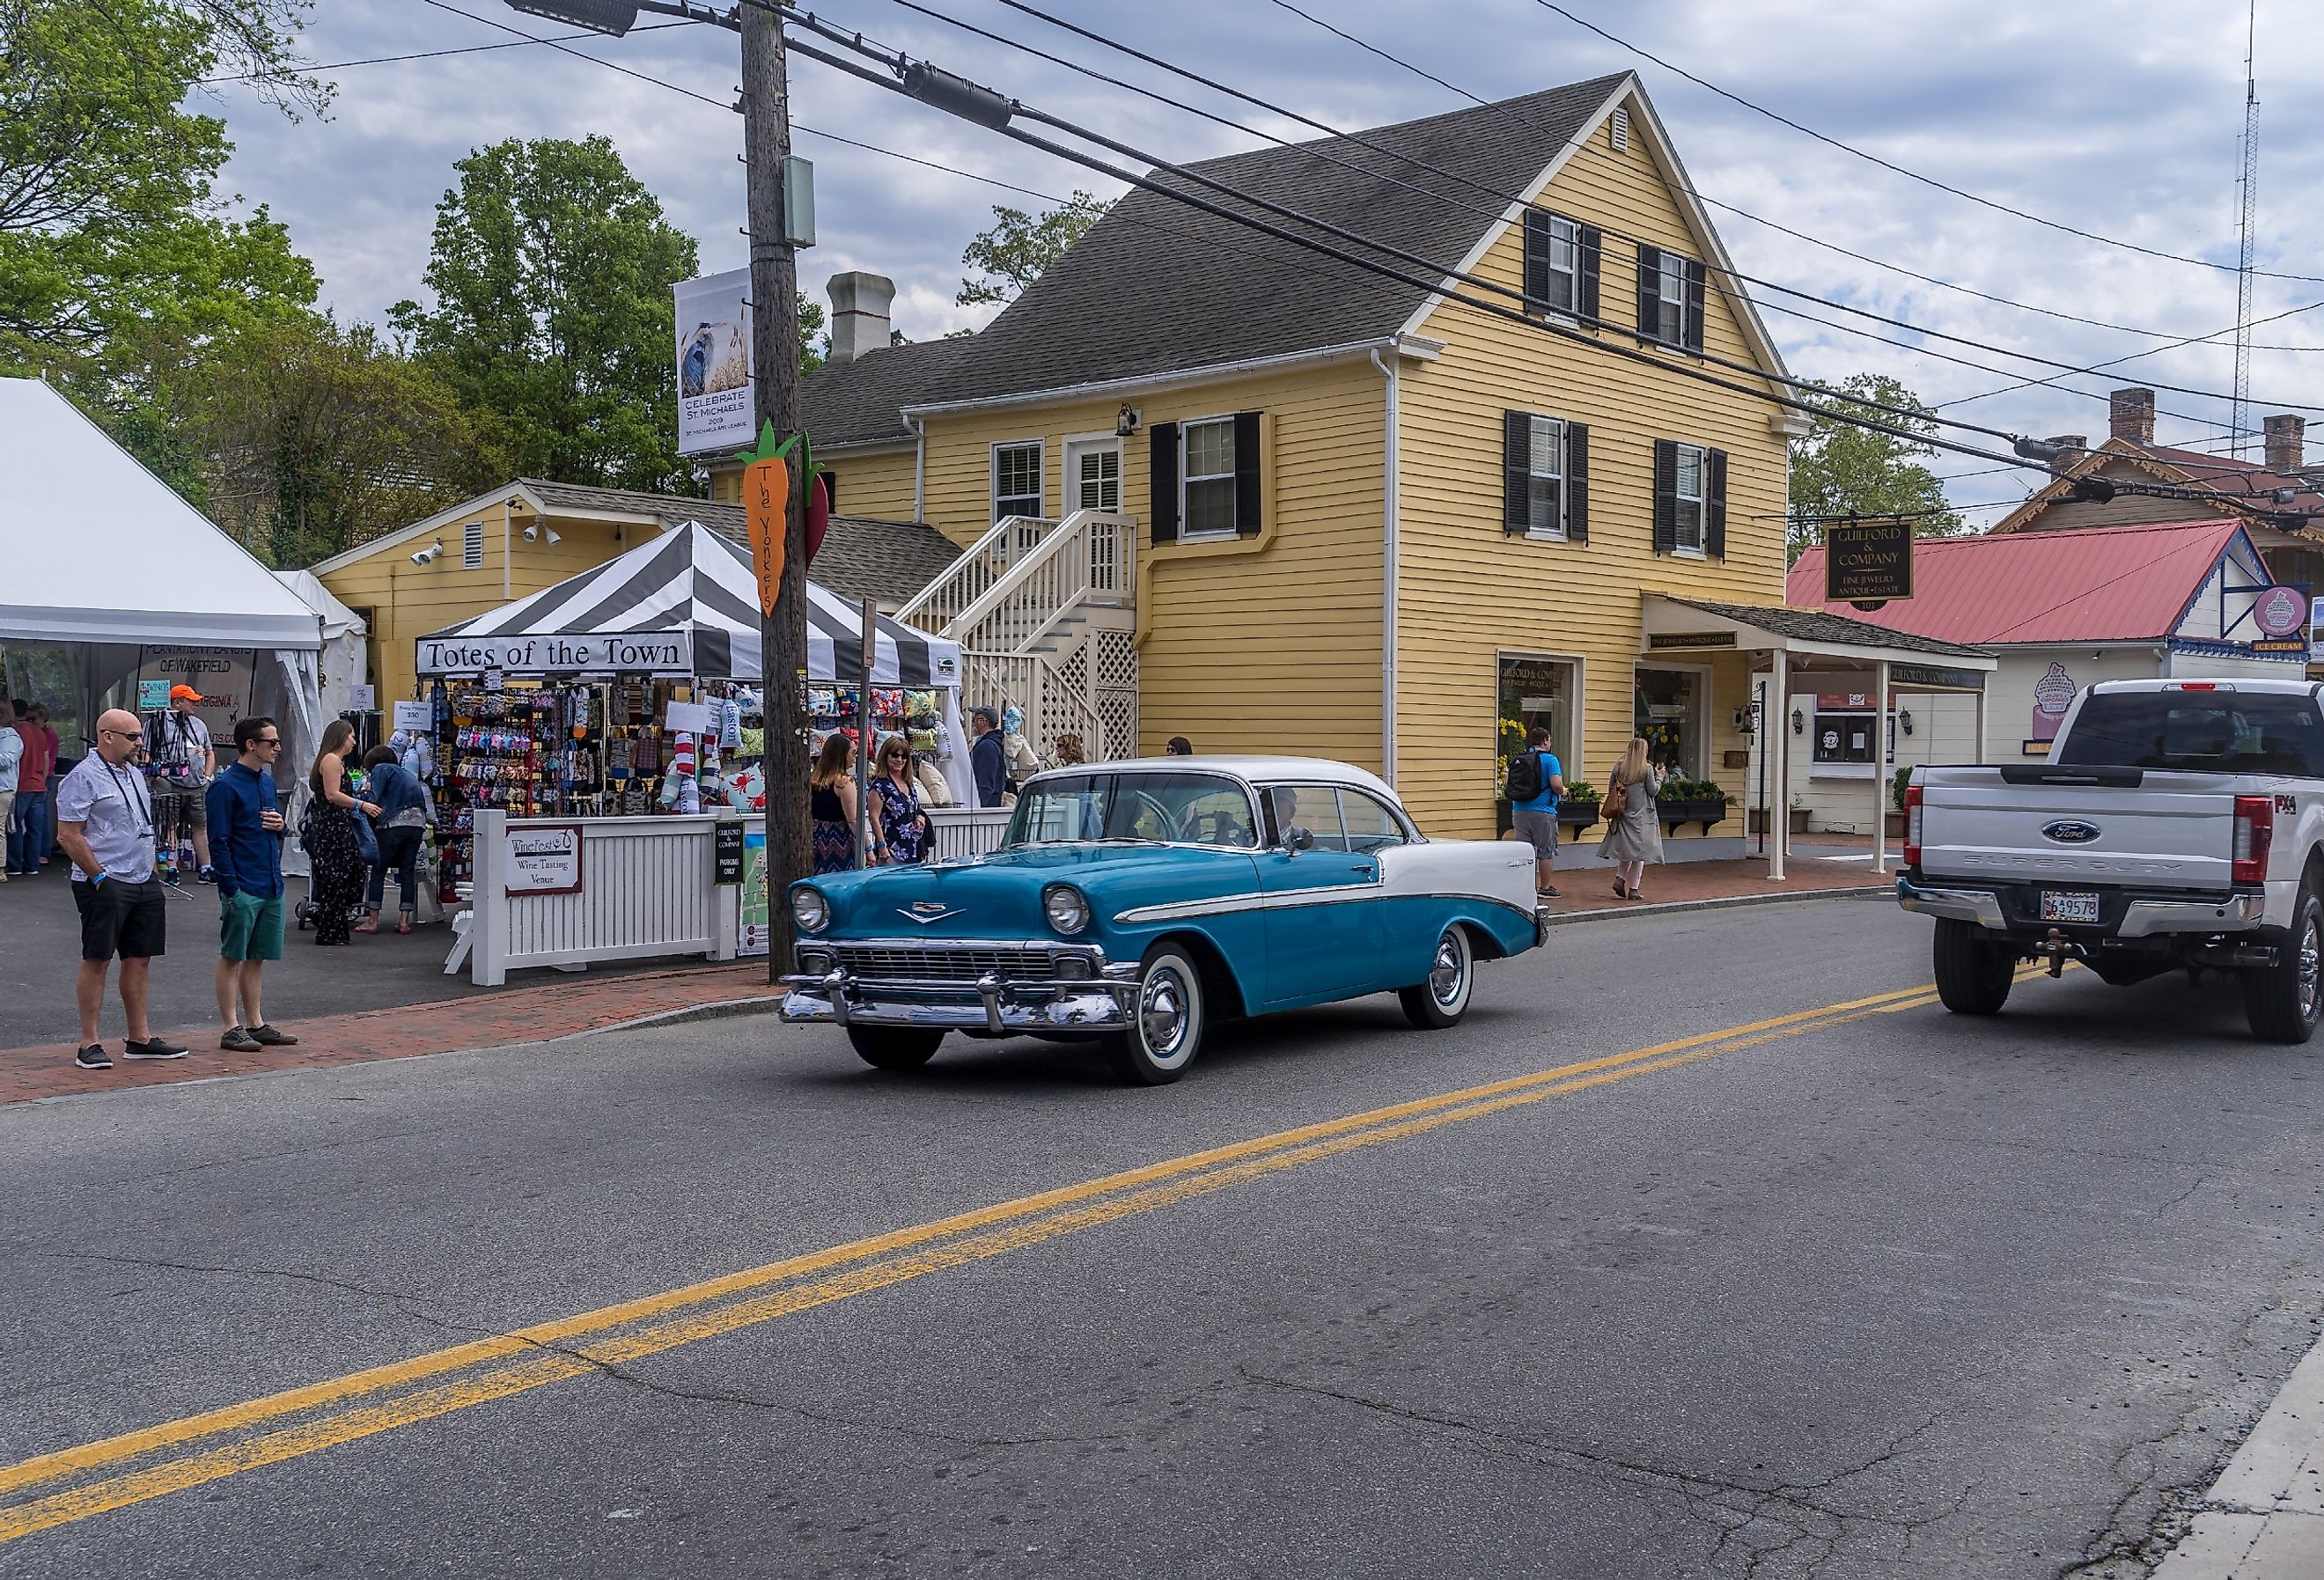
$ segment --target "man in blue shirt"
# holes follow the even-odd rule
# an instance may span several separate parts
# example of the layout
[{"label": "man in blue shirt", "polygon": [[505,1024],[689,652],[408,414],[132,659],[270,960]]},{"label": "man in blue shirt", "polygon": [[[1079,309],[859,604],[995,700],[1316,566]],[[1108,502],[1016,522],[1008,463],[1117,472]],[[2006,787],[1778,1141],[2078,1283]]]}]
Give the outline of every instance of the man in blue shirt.
[{"label": "man in blue shirt", "polygon": [[1532,845],[1536,854],[1537,891],[1542,897],[1559,898],[1561,893],[1551,882],[1559,833],[1555,814],[1565,789],[1560,761],[1554,753],[1551,731],[1545,726],[1536,726],[1528,732],[1526,751],[1539,759],[1541,790],[1536,797],[1512,802],[1514,832]]},{"label": "man in blue shirt", "polygon": [[263,963],[281,957],[285,888],[280,858],[284,824],[272,771],[282,744],[280,731],[272,719],[262,716],[237,720],[232,733],[238,757],[209,785],[204,799],[220,906],[221,947],[214,984],[224,1031],[219,1047],[237,1053],[297,1044],[299,1038],[278,1030],[265,1021],[261,999]]},{"label": "man in blue shirt", "polygon": [[998,808],[1001,803],[1007,772],[1005,751],[995,710],[981,705],[973,711],[970,723],[972,736],[970,760],[976,805],[981,808]]}]

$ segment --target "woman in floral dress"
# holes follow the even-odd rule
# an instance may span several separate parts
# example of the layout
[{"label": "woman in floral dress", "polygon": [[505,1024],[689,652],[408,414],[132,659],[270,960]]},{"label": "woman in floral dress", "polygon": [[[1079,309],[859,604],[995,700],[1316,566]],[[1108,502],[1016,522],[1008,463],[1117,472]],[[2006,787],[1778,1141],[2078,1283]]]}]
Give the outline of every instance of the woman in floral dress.
[{"label": "woman in floral dress", "polygon": [[928,825],[914,780],[908,746],[904,736],[890,735],[881,742],[875,767],[878,774],[872,785],[878,800],[878,838],[874,847],[874,861],[886,864],[917,864],[925,858]]}]

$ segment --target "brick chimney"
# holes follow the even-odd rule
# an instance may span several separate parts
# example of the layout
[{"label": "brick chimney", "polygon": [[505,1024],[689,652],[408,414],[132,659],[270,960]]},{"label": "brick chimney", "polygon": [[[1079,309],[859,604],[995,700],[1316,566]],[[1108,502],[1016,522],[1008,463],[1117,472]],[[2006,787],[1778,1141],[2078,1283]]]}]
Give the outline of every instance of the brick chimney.
[{"label": "brick chimney", "polygon": [[2109,399],[2110,437],[2147,446],[2153,444],[2154,424],[2154,395],[2153,390],[2143,388],[2124,388],[2111,392]]},{"label": "brick chimney", "polygon": [[2061,452],[2056,465],[2069,467],[2077,464],[2088,449],[2088,436],[2083,434],[2063,434],[2051,437],[2045,442],[2058,447]]},{"label": "brick chimney", "polygon": [[2268,470],[2287,475],[2304,465],[2304,419],[2297,414],[2275,414],[2264,419],[2265,459]]},{"label": "brick chimney", "polygon": [[890,345],[890,312],[896,288],[891,279],[868,273],[852,272],[833,276],[826,288],[832,305],[829,362],[835,365],[847,363]]}]

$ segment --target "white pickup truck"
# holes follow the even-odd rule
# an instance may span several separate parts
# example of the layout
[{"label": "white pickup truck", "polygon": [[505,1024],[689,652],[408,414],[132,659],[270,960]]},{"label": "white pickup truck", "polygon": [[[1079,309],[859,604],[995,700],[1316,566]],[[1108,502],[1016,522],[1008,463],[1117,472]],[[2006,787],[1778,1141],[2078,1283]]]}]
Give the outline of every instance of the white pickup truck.
[{"label": "white pickup truck", "polygon": [[1956,1013],[1993,1015],[2004,1005],[2020,961],[2046,961],[2053,976],[2077,960],[2107,983],[2124,986],[2178,967],[2229,971],[2241,977],[2250,1030],[2262,1039],[2306,1043],[2324,1009],[2319,951],[2324,948],[2324,685],[2298,679],[2102,681],[2078,696],[2044,763],[1917,769],[1907,790],[1901,904],[1937,918],[1933,971],[1942,1003]]}]

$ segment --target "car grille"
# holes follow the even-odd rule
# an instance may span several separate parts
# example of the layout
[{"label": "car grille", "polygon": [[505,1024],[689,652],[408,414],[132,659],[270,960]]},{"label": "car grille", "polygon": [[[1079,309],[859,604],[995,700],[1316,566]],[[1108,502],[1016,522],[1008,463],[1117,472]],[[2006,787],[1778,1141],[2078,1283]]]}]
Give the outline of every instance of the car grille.
[{"label": "car grille", "polygon": [[833,946],[840,966],[853,977],[878,981],[919,981],[973,984],[988,975],[996,975],[1004,980],[1048,977],[1052,969],[1047,951],[1019,947],[907,948],[843,943]]}]

